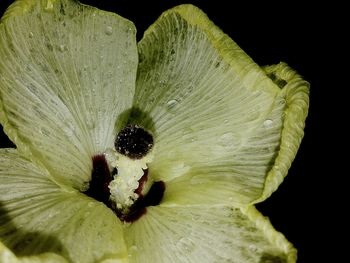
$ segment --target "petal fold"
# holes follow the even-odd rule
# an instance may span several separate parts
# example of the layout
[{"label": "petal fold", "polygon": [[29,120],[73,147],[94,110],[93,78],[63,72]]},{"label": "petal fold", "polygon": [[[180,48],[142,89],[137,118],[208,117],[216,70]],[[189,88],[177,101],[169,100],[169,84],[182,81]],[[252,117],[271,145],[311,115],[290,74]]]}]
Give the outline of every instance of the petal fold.
[{"label": "petal fold", "polygon": [[289,263],[296,262],[296,250],[285,238],[282,234],[273,229],[268,219],[264,217],[252,206],[243,209],[230,206],[174,206],[170,207],[158,206],[149,208],[147,214],[126,229],[126,241],[128,245],[131,262],[144,262],[145,257],[150,262],[184,262],[188,263],[201,262],[242,262],[249,263],[272,262]]},{"label": "petal fold", "polygon": [[281,96],[285,98],[286,104],[286,108],[284,112],[284,116],[283,129],[281,135],[281,140],[278,153],[276,156],[273,167],[270,169],[265,182],[264,190],[260,198],[254,201],[255,204],[268,198],[278,187],[285,177],[298,150],[302,139],[304,135],[305,122],[308,114],[309,102],[309,94],[310,84],[307,82],[291,68],[285,63],[281,62],[280,64],[263,67],[267,75],[278,85],[282,85]]},{"label": "petal fold", "polygon": [[122,112],[131,107],[135,86],[137,63],[137,51],[134,25],[129,21],[117,15],[80,4],[72,0],[45,0],[41,1],[21,0],[10,6],[1,21],[0,29],[0,120],[5,132],[16,145],[21,154],[27,156],[38,165],[48,170],[57,183],[84,191],[90,178],[92,164],[91,159],[93,155],[100,153],[113,146],[117,128],[121,124],[118,117]]},{"label": "petal fold", "polygon": [[110,259],[123,259],[128,257],[123,235],[122,225],[112,211],[102,204],[81,194],[64,192],[44,174],[31,163],[19,156],[15,149],[0,149],[0,239],[18,258],[31,257],[45,253],[52,253],[60,255],[70,262],[79,262],[90,263]]}]

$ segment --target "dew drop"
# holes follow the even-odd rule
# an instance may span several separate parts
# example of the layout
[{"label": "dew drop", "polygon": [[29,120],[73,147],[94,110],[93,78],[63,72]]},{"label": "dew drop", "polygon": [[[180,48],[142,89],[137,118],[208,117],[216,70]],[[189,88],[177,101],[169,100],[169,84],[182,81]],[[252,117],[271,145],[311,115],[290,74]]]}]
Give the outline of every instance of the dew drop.
[{"label": "dew drop", "polygon": [[67,122],[66,122],[62,125],[64,125],[63,128],[63,130],[68,137],[71,137],[73,134],[75,129],[73,125],[71,123]]},{"label": "dew drop", "polygon": [[111,148],[107,148],[104,152],[105,157],[108,164],[111,165],[115,162],[116,158],[116,152],[115,150]]},{"label": "dew drop", "polygon": [[192,220],[196,222],[198,222],[200,220],[201,216],[197,214],[193,214],[192,216]]},{"label": "dew drop", "polygon": [[54,6],[53,5],[53,1],[51,0],[47,0],[46,6],[45,9],[47,11],[52,11]]},{"label": "dew drop", "polygon": [[169,100],[167,103],[167,108],[168,110],[172,110],[177,106],[178,102],[176,99],[172,99],[174,100]]},{"label": "dew drop", "polygon": [[132,255],[134,254],[138,251],[138,247],[135,245],[133,245],[129,248],[128,255],[130,257],[134,256]]},{"label": "dew drop", "polygon": [[219,137],[218,144],[222,146],[227,147],[232,144],[233,140],[234,142],[233,134],[231,133],[226,133],[224,134]]},{"label": "dew drop", "polygon": [[186,135],[190,136],[194,134],[195,133],[195,129],[190,126],[190,124],[187,126],[186,126],[182,132],[182,133],[185,137]]},{"label": "dew drop", "polygon": [[252,244],[248,246],[249,250],[253,252],[257,252],[258,250],[258,248],[254,245]]},{"label": "dew drop", "polygon": [[111,26],[107,26],[105,30],[105,34],[108,35],[112,35],[113,31],[113,28]]},{"label": "dew drop", "polygon": [[73,133],[72,129],[68,128],[65,128],[64,130],[67,136],[70,137],[74,134]]},{"label": "dew drop", "polygon": [[188,252],[191,252],[193,249],[193,244],[190,239],[183,237],[184,238],[180,238],[177,242],[176,245],[179,249],[183,251],[184,250]]},{"label": "dew drop", "polygon": [[41,128],[40,129],[40,133],[45,136],[50,136],[50,132],[44,127],[43,127]]},{"label": "dew drop", "polygon": [[66,51],[67,50],[67,46],[63,44],[62,43],[59,47],[59,51],[62,52]]},{"label": "dew drop", "polygon": [[94,120],[91,120],[87,121],[86,125],[87,123],[87,128],[91,130],[93,130],[95,127],[95,121]]},{"label": "dew drop", "polygon": [[232,151],[236,149],[240,146],[241,142],[241,138],[240,135],[234,133],[228,132],[230,133],[226,133],[220,136],[217,141],[218,145],[222,147],[226,150],[228,151]]},{"label": "dew drop", "polygon": [[273,124],[273,120],[269,119],[265,120],[263,124],[265,128],[271,128]]},{"label": "dew drop", "polygon": [[33,32],[29,32],[29,37],[31,38],[35,37],[34,36]]},{"label": "dew drop", "polygon": [[191,84],[190,87],[189,85],[187,89],[189,94],[193,92],[194,88]]},{"label": "dew drop", "polygon": [[284,99],[280,99],[278,102],[279,105],[284,106],[285,106],[286,102],[286,100]]}]

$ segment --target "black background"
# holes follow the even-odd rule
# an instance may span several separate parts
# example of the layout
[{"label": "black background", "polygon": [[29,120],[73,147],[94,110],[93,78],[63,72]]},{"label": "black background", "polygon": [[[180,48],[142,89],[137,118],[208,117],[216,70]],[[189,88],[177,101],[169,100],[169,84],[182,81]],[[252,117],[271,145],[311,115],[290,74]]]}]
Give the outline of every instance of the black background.
[{"label": "black background", "polygon": [[[150,1],[104,1],[82,0],[83,3],[93,5],[102,9],[112,11],[134,22],[138,30],[137,38],[141,38],[144,31],[165,10],[181,3],[191,3],[201,8],[209,17],[217,25],[232,38],[260,65],[274,64],[283,61],[287,63],[311,83],[310,109],[305,131],[305,136],[296,158],[284,182],[272,196],[258,207],[272,222],[275,228],[283,233],[295,246],[298,250],[298,262],[337,262],[338,253],[331,252],[330,247],[340,240],[328,238],[332,226],[329,219],[333,214],[334,205],[329,200],[330,193],[327,189],[332,188],[332,181],[328,179],[331,172],[327,165],[331,160],[326,158],[328,146],[333,144],[326,132],[329,125],[336,125],[329,109],[335,106],[325,102],[325,98],[332,101],[331,94],[327,91],[331,88],[335,89],[336,84],[329,82],[329,67],[338,67],[335,61],[329,62],[339,52],[330,45],[338,40],[333,29],[340,15],[330,6],[319,4],[310,6],[294,1],[289,1],[284,4],[267,1],[263,3],[228,1],[172,1],[168,0]],[[12,144],[3,133],[1,133],[0,147],[8,147]],[[0,1],[1,13],[13,1]]]}]

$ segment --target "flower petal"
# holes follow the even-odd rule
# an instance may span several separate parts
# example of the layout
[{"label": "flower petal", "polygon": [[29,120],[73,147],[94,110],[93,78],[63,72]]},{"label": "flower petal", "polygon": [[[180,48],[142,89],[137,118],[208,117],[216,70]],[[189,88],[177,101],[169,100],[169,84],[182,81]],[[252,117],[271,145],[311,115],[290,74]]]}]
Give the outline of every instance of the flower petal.
[{"label": "flower petal", "polygon": [[309,84],[305,81],[292,69],[284,63],[278,63],[280,64],[263,67],[269,77],[270,76],[277,85],[281,83],[285,84],[285,86],[281,92],[281,96],[285,97],[286,105],[285,115],[283,125],[283,129],[281,135],[281,140],[278,153],[273,166],[269,171],[265,183],[264,191],[259,199],[254,201],[257,203],[267,199],[278,187],[285,177],[298,150],[304,134],[305,121],[308,113],[309,103]]},{"label": "flower petal", "polygon": [[[266,118],[266,121],[256,129],[255,133],[237,153],[234,160],[227,160],[232,163],[231,170],[217,167],[217,173],[210,176],[204,171],[199,171],[187,172],[186,176],[182,176],[168,182],[167,189],[163,202],[181,204],[227,204],[247,202],[251,201],[255,203],[261,202],[270,196],[277,188],[287,174],[301,142],[308,108],[308,84],[288,66],[284,62],[276,65],[265,67],[266,73],[273,78],[276,83],[284,83],[284,86],[275,101],[272,109]],[[246,197],[254,196],[252,190],[253,184],[247,184],[245,177],[260,173],[265,180],[263,186],[255,185],[255,188],[262,187],[262,191],[257,199],[253,200]],[[233,184],[230,174],[234,176],[239,174],[243,175],[240,182],[238,177]],[[275,153],[269,164],[265,162],[271,153]],[[263,166],[266,170],[266,176],[264,173]],[[225,176],[220,175],[226,172]]]},{"label": "flower petal", "polygon": [[121,124],[117,121],[118,115],[131,106],[135,83],[137,64],[137,54],[134,25],[129,21],[119,16],[80,4],[74,0],[38,1],[21,0],[14,3],[5,14],[0,25],[0,121],[6,133],[15,144],[21,153],[47,169],[57,183],[83,190],[91,176],[92,156],[113,146],[117,126]]},{"label": "flower petal", "polygon": [[127,252],[123,237],[122,225],[110,209],[106,208],[103,204],[95,201],[82,194],[65,192],[49,179],[30,162],[20,157],[14,149],[1,149],[0,156],[0,240],[18,256],[32,256],[48,252],[59,254],[71,262],[96,262],[100,260],[127,258]]},{"label": "flower petal", "polygon": [[34,256],[17,258],[11,251],[0,242],[0,262],[3,263],[67,263],[69,262],[62,257],[56,254],[52,253],[46,253]]},{"label": "flower petal", "polygon": [[[150,173],[157,180],[169,182],[168,196],[180,197],[173,202],[184,203],[214,203],[218,204],[227,202],[250,203],[262,196],[267,175],[272,168],[279,153],[282,133],[292,133],[297,136],[293,141],[293,149],[298,148],[303,133],[293,131],[283,132],[285,114],[289,107],[303,107],[302,115],[292,120],[297,122],[285,128],[290,129],[303,126],[307,111],[306,98],[298,93],[306,94],[304,81],[302,88],[297,88],[279,87],[232,40],[219,29],[198,9],[190,5],[182,5],[164,13],[155,24],[150,27],[139,44],[140,61],[134,105],[150,117],[142,119],[139,124],[154,131],[155,135],[154,161],[150,165]],[[287,98],[290,89],[295,90],[295,96],[302,97],[303,102]],[[295,151],[282,158],[281,164],[290,163],[294,157]],[[281,171],[282,178],[286,174],[287,168]]]},{"label": "flower petal", "polygon": [[126,229],[126,241],[128,245],[131,262],[144,262],[144,257],[150,262],[204,262],[245,262],[250,263],[257,262],[296,262],[296,251],[282,234],[273,229],[268,219],[264,217],[252,206],[243,209],[226,206],[169,206],[148,207],[147,214]]}]

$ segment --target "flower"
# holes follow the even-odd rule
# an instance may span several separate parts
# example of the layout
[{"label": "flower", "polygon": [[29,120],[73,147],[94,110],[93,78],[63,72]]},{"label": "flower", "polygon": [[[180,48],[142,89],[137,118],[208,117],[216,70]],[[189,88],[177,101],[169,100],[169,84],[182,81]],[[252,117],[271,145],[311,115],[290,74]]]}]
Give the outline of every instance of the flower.
[{"label": "flower", "polygon": [[6,12],[0,23],[0,121],[7,135],[16,145],[17,149],[0,149],[0,262],[233,262],[296,262],[296,249],[255,209],[254,204],[267,199],[285,177],[301,141],[308,105],[308,84],[284,63],[260,68],[226,35],[212,23],[202,11],[192,5],[182,5],[167,11],[146,31],[142,40],[136,44],[134,24],[122,17],[68,0],[17,0]]}]

